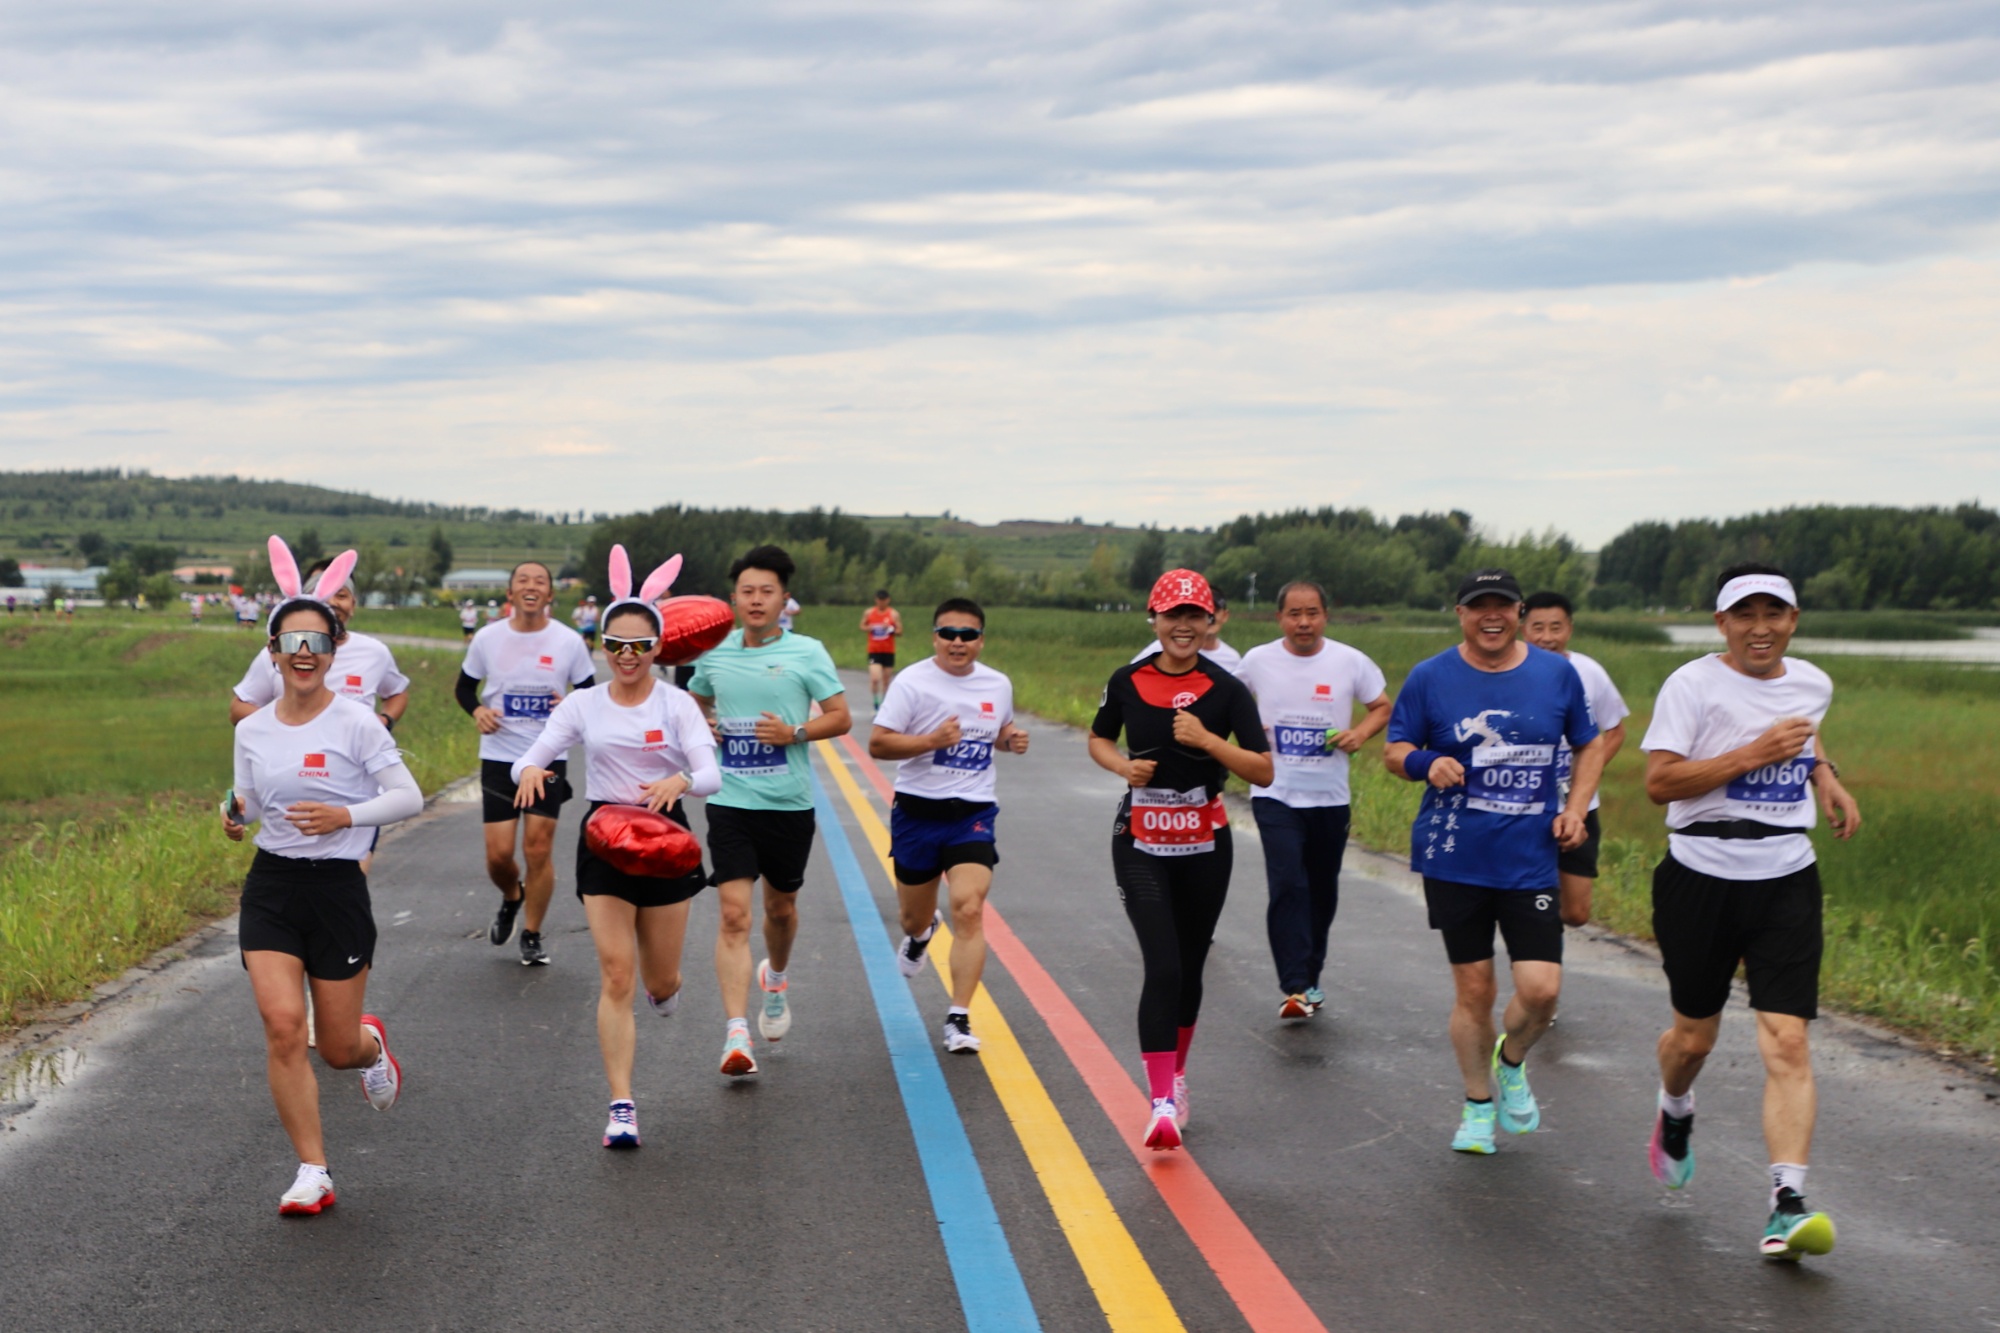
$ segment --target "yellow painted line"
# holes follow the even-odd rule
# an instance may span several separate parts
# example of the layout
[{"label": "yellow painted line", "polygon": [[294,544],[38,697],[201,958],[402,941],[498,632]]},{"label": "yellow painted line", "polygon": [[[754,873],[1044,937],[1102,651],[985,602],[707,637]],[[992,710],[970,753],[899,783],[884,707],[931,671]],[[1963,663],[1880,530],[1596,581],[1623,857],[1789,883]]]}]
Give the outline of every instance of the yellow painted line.
[{"label": "yellow painted line", "polygon": [[[1176,1330],[1184,1328],[1160,1283],[1109,1198],[1004,1017],[982,983],[970,1009],[982,1043],[978,1059],[988,1075],[1067,1240],[1112,1330]],[[889,833],[831,742],[815,742],[893,886]],[[942,980],[948,984],[949,931],[941,926],[929,950]]]}]

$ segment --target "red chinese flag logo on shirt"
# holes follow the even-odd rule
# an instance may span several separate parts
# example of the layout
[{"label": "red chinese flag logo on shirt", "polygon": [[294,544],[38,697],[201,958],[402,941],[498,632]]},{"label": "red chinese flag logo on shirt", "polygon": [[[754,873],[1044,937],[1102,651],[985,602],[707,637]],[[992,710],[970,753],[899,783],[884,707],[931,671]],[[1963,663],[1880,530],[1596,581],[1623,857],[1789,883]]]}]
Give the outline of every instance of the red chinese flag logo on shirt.
[{"label": "red chinese flag logo on shirt", "polygon": [[1327,684],[1316,684],[1314,692],[1315,696],[1330,696],[1331,692],[1331,687]]},{"label": "red chinese flag logo on shirt", "polygon": [[664,742],[663,729],[647,729],[644,734],[644,743],[649,744],[655,744]]},{"label": "red chinese flag logo on shirt", "polygon": [[553,667],[553,659],[552,655],[541,655],[538,660],[541,667]]},{"label": "red chinese flag logo on shirt", "polygon": [[981,701],[980,706],[980,711],[984,714],[992,714],[994,711],[994,704],[990,701]]},{"label": "red chinese flag logo on shirt", "polygon": [[361,688],[363,682],[361,675],[350,674],[345,677],[345,683],[348,688]]},{"label": "red chinese flag logo on shirt", "polygon": [[326,767],[326,756],[322,753],[309,753],[304,756],[303,767],[311,769],[318,769]]}]

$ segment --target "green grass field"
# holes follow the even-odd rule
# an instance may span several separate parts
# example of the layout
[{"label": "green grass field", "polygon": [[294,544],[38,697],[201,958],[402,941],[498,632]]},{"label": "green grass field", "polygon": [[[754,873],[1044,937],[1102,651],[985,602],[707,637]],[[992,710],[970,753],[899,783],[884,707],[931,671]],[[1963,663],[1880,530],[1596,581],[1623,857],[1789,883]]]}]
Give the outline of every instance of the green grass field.
[{"label": "green grass field", "polygon": [[[1825,739],[1862,807],[1865,827],[1849,844],[1816,833],[1828,904],[1824,1000],[1990,1062],[2000,1049],[2000,749],[1976,739],[2000,732],[2000,672],[1928,663],[1831,656],[1818,661],[1837,685]],[[1650,935],[1650,875],[1664,848],[1663,812],[1644,796],[1641,740],[1659,686],[1673,669],[1696,654],[1635,642],[1622,617],[1613,636],[1592,635],[1588,615],[1573,646],[1601,661],[1633,710],[1623,749],[1604,786],[1605,864],[1597,895],[1598,918],[1617,931]],[[1020,707],[1072,725],[1087,725],[1105,678],[1149,638],[1143,616],[1002,607],[991,612],[986,662],[1012,675]],[[1355,756],[1356,839],[1401,855],[1419,792],[1381,768],[1379,740]],[[1416,662],[1455,643],[1452,631],[1399,617],[1335,628],[1335,636],[1369,654],[1383,667],[1393,691]],[[827,641],[842,667],[864,664],[857,608],[808,608],[798,627]],[[1276,636],[1272,621],[1238,618],[1225,635],[1240,650]],[[904,661],[926,645],[905,640]]]}]

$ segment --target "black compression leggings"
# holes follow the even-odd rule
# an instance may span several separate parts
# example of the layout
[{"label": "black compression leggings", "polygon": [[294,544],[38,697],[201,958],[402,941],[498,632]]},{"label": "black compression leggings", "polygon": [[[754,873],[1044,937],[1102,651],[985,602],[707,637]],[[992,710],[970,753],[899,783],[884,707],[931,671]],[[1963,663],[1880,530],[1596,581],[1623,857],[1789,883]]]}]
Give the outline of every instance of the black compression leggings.
[{"label": "black compression leggings", "polygon": [[1230,830],[1215,830],[1215,851],[1183,857],[1158,857],[1136,850],[1128,836],[1112,838],[1113,869],[1125,909],[1137,936],[1143,957],[1144,977],[1137,1015],[1141,1053],[1172,1052],[1177,1048],[1178,1029],[1196,1024],[1203,996],[1203,969],[1226,898],[1233,858]]}]

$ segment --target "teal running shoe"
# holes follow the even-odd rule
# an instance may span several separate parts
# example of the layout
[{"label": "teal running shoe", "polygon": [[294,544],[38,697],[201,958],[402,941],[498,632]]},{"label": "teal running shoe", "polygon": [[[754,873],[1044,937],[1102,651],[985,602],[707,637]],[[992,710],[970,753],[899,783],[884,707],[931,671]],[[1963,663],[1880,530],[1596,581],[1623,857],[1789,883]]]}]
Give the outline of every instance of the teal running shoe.
[{"label": "teal running shoe", "polygon": [[1529,1087],[1525,1074],[1525,1066],[1511,1066],[1502,1060],[1501,1054],[1504,1044],[1504,1034],[1496,1042],[1491,1061],[1492,1078],[1497,1090],[1498,1124],[1501,1129],[1514,1134],[1523,1134],[1535,1131],[1539,1125],[1539,1107]]},{"label": "teal running shoe", "polygon": [[1661,1108],[1656,1115],[1656,1122],[1649,1148],[1651,1170],[1656,1180],[1670,1189],[1683,1189],[1691,1182],[1695,1169],[1695,1160],[1691,1144],[1691,1134],[1694,1118],[1692,1113],[1685,1117],[1673,1117]]},{"label": "teal running shoe", "polygon": [[1325,1004],[1325,993],[1319,986],[1310,986],[1302,993],[1309,1008],[1313,1013],[1317,1013]]},{"label": "teal running shoe", "polygon": [[769,959],[760,962],[756,975],[758,985],[763,997],[758,1014],[759,1031],[765,1040],[776,1043],[786,1035],[792,1023],[792,1016],[787,997],[789,977],[779,982],[774,988],[769,979],[771,971]]},{"label": "teal running shoe", "polygon": [[1490,1156],[1495,1152],[1495,1131],[1496,1109],[1492,1102],[1478,1103],[1468,1101],[1463,1105],[1461,1122],[1451,1144],[1453,1151]]},{"label": "teal running shoe", "polygon": [[1760,1252],[1765,1258],[1780,1261],[1796,1261],[1807,1255],[1825,1255],[1833,1250],[1836,1238],[1835,1226],[1825,1212],[1807,1212],[1803,1196],[1788,1188],[1778,1190],[1777,1202],[1760,1240]]}]

